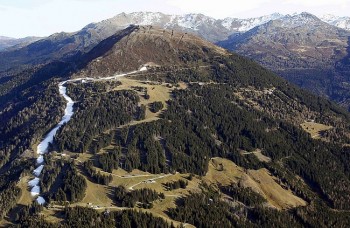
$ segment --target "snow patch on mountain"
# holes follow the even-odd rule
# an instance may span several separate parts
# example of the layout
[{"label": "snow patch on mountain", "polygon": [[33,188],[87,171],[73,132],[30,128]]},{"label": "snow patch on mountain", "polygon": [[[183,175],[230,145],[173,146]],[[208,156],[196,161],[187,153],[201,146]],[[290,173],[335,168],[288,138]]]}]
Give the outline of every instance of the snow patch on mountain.
[{"label": "snow patch on mountain", "polygon": [[134,19],[139,22],[137,23],[140,25],[150,25],[156,23],[158,23],[161,19],[163,15],[162,13],[156,12],[157,13],[149,12],[144,13],[142,12],[136,12],[131,14]]},{"label": "snow patch on mountain", "polygon": [[321,15],[320,19],[325,22],[343,29],[350,30],[350,17],[341,17],[330,14],[327,14],[322,16]]},{"label": "snow patch on mountain", "polygon": [[274,14],[262,16],[261,17],[253,18],[242,19],[234,18],[225,18],[222,22],[222,24],[226,29],[231,30],[235,29],[240,32],[244,32],[249,30],[255,27],[266,23],[272,20],[275,20],[283,17],[284,15],[278,13],[274,13]]},{"label": "snow patch on mountain", "polygon": [[322,23],[320,19],[313,15],[305,12],[298,14],[287,15],[279,19],[283,22],[282,23],[281,26],[289,28],[294,28],[299,26],[303,26],[309,24],[311,25],[315,23],[320,22]]},{"label": "snow patch on mountain", "polygon": [[182,27],[191,29],[195,30],[199,30],[198,28],[201,23],[201,21],[197,21],[197,15],[192,14],[189,14],[181,16],[178,19],[177,24]]}]

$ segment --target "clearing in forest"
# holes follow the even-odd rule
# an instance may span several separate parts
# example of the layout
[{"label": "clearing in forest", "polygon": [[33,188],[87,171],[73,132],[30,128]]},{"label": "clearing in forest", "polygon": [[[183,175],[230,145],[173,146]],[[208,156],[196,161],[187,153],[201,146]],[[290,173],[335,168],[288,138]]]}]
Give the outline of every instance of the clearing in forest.
[{"label": "clearing in forest", "polygon": [[306,202],[302,199],[296,196],[289,190],[277,183],[277,178],[273,176],[269,171],[265,169],[253,170],[248,170],[236,165],[235,163],[229,160],[221,158],[212,158],[210,162],[208,171],[204,179],[209,183],[216,183],[224,185],[229,185],[232,183],[239,183],[241,186],[250,188],[261,195],[266,199],[270,206],[274,207],[278,209],[287,209],[299,206],[305,206]]},{"label": "clearing in forest", "polygon": [[325,131],[329,130],[333,128],[332,126],[328,126],[323,124],[312,122],[303,122],[305,123],[301,124],[302,129],[304,130],[312,136],[310,137],[317,139],[321,138],[321,134],[324,130]]},{"label": "clearing in forest", "polygon": [[31,205],[33,200],[33,197],[31,195],[29,190],[28,189],[28,183],[31,177],[29,176],[23,176],[19,181],[17,185],[21,190],[21,195],[17,203],[17,204],[24,205]]},{"label": "clearing in forest", "polygon": [[[133,121],[128,125],[133,125],[141,123],[146,122],[154,121],[159,119],[159,113],[167,108],[167,102],[171,97],[171,92],[174,88],[172,86],[166,83],[162,83],[150,81],[141,81],[133,79],[129,77],[122,77],[118,79],[122,84],[115,88],[115,90],[132,90],[138,93],[140,98],[140,104],[146,106],[145,119],[140,121]],[[163,103],[163,109],[156,113],[151,112],[149,108],[150,104],[158,101]]]},{"label": "clearing in forest", "polygon": [[256,150],[251,152],[243,151],[240,153],[243,155],[248,155],[252,154],[256,156],[259,161],[268,163],[269,162],[271,161],[271,158],[262,154],[262,150],[260,149],[256,149]]}]

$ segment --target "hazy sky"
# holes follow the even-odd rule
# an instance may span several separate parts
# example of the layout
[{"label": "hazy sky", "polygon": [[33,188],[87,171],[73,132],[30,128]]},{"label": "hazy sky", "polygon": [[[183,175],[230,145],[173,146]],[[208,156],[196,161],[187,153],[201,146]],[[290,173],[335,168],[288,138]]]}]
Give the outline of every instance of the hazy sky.
[{"label": "hazy sky", "polygon": [[350,0],[210,0],[108,0],[0,0],[0,35],[12,37],[37,36],[46,36],[56,32],[66,31],[67,32],[77,31],[86,25],[92,22],[97,22],[112,17],[121,12],[154,11],[177,14],[190,13],[202,13],[215,18],[234,17],[243,18],[259,16],[277,12],[285,14],[306,11],[318,15],[329,14],[335,14],[341,16],[350,16]]}]

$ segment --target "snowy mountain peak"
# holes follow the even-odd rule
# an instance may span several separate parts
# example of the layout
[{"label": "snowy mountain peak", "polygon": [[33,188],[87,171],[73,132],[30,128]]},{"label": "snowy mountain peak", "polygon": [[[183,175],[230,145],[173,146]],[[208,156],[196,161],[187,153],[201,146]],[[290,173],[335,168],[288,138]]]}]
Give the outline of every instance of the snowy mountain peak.
[{"label": "snowy mountain peak", "polygon": [[230,30],[236,30],[240,32],[244,32],[249,30],[255,27],[263,24],[269,22],[269,21],[278,19],[284,16],[284,15],[278,13],[274,13],[272,14],[254,18],[241,19],[235,18],[226,18],[222,21],[222,25],[226,28]]},{"label": "snowy mountain peak", "polygon": [[303,13],[296,13],[289,15],[289,14],[284,16],[278,19],[281,21],[280,27],[292,28],[300,26],[304,26],[320,24],[324,24],[319,18],[312,14],[305,12],[301,12]]},{"label": "snowy mountain peak", "polygon": [[[309,24],[311,29],[325,25],[326,24],[312,14],[306,12],[289,15],[283,15],[279,13],[275,13],[254,18],[247,18],[243,19],[235,18],[216,19],[202,14],[197,14],[193,13],[181,15],[170,15],[157,12],[135,12],[133,13],[121,13],[110,19],[97,23],[91,24],[85,27],[84,31],[94,29],[98,32],[99,36],[103,37],[114,34],[117,29],[125,28],[131,24],[140,25],[151,25],[162,28],[171,29],[175,29],[196,34],[214,43],[226,39],[233,34],[245,32],[254,28],[272,21],[276,26],[289,28],[293,28],[304,25],[308,26]],[[330,24],[346,29],[350,29],[350,18],[340,18],[332,16],[328,16],[322,20]]]},{"label": "snowy mountain peak", "polygon": [[245,32],[255,27],[266,23],[273,20],[282,20],[283,22],[282,26],[293,27],[303,25],[310,23],[319,23],[321,20],[327,23],[341,28],[350,30],[350,17],[339,17],[329,14],[319,18],[314,15],[307,12],[296,13],[285,15],[279,13],[275,13],[258,17],[241,19],[230,17],[223,19],[216,19],[200,14],[193,13],[181,15],[169,15],[158,12],[135,12],[129,14],[123,13],[119,14],[110,20],[106,20],[110,23],[126,26],[130,24],[147,25],[153,25],[171,29],[174,28],[179,28],[188,29],[196,31],[200,30],[204,28],[213,27],[217,28],[216,30],[220,31],[224,30],[228,33],[241,32]]},{"label": "snowy mountain peak", "polygon": [[322,16],[321,15],[320,19],[325,22],[343,29],[350,30],[350,17],[341,17],[330,14],[327,14]]},{"label": "snowy mountain peak", "polygon": [[333,21],[338,19],[341,18],[332,14],[325,14],[321,16],[320,19],[324,21]]}]

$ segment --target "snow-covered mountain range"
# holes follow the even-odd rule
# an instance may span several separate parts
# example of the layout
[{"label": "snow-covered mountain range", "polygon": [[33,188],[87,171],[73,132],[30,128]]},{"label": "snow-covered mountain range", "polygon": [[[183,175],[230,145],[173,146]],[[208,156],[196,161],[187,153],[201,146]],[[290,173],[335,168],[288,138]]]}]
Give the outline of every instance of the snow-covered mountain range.
[{"label": "snow-covered mountain range", "polygon": [[[278,13],[252,18],[247,18],[243,19],[231,17],[223,19],[217,19],[201,14],[170,15],[158,12],[136,12],[128,14],[121,13],[112,18],[96,23],[89,24],[81,31],[89,31],[94,30],[94,34],[98,37],[105,38],[115,33],[116,31],[126,27],[131,24],[146,25],[152,25],[167,29],[175,29],[194,33],[212,42],[216,42],[224,40],[233,35],[246,32],[253,28],[264,24],[270,21],[279,19],[283,21],[286,26],[291,26],[290,22],[295,23],[295,17],[298,16],[300,17],[299,23],[305,24],[309,20],[308,13],[297,13],[290,15],[285,15]],[[318,18],[329,24],[346,30],[350,30],[350,17],[341,17],[328,14]],[[0,39],[0,49],[11,47],[13,43],[17,45],[21,43],[21,39],[17,39],[15,43],[12,38]],[[28,43],[27,39],[23,39],[23,43]],[[292,16],[294,20],[290,20]]]},{"label": "snow-covered mountain range", "polygon": [[338,27],[343,29],[350,30],[350,17],[341,17],[329,14],[325,15],[323,15],[320,19],[330,24]]},{"label": "snow-covered mountain range", "polygon": [[88,27],[97,29],[102,31],[109,27],[113,26],[116,27],[127,26],[131,24],[144,25],[151,25],[161,27],[167,29],[175,29],[195,33],[205,38],[210,41],[215,42],[222,40],[234,33],[238,33],[247,31],[257,26],[282,17],[285,16],[277,13],[269,15],[254,18],[242,19],[234,18],[216,19],[200,14],[169,15],[157,12],[137,12],[128,14],[124,13],[119,14],[112,18],[98,23],[90,24]]},{"label": "snow-covered mountain range", "polygon": [[[96,29],[99,31],[108,33],[115,28],[125,27],[131,24],[144,25],[151,25],[160,27],[166,29],[175,29],[194,33],[212,42],[216,42],[224,40],[234,34],[246,32],[255,27],[277,19],[282,20],[287,27],[294,26],[301,24],[307,24],[310,19],[312,20],[309,13],[297,13],[290,15],[284,15],[279,13],[275,13],[259,17],[242,19],[236,18],[217,19],[200,14],[169,15],[158,12],[136,12],[127,14],[123,13],[119,14],[114,17],[98,23],[93,23],[86,27],[88,29]],[[341,28],[350,30],[350,19],[346,17],[329,16],[320,18],[322,21]],[[317,18],[316,16],[312,15],[313,17]],[[297,21],[296,18],[300,18]],[[295,25],[290,24],[291,22]]]},{"label": "snow-covered mountain range", "polygon": [[[216,19],[200,14],[169,15],[157,12],[137,12],[128,14],[122,13],[106,21],[112,23],[116,23],[119,25],[124,24],[126,25],[132,23],[142,25],[157,25],[166,28],[172,28],[179,27],[196,30],[200,30],[200,27],[207,26],[213,26],[222,27],[233,32],[245,32],[255,27],[273,20],[280,19],[288,19],[299,15],[301,22],[306,23],[308,18],[304,16],[311,14],[304,12],[300,13],[295,13],[291,15],[285,15],[278,13],[252,18],[246,18],[244,19],[228,17],[224,19]],[[343,29],[350,30],[350,17],[340,17],[328,14],[318,18],[325,22]]]}]

